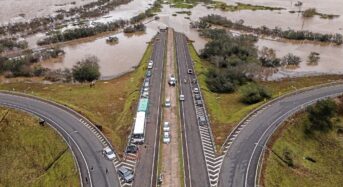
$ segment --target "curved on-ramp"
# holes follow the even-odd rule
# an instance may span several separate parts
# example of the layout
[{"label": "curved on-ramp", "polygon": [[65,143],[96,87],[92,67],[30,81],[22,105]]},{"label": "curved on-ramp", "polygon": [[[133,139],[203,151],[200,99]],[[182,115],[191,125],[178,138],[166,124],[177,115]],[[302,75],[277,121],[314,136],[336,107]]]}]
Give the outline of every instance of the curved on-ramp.
[{"label": "curved on-ramp", "polygon": [[102,154],[102,150],[104,146],[103,142],[84,124],[90,125],[86,122],[87,120],[75,112],[62,106],[60,106],[51,102],[28,96],[0,92],[0,105],[7,107],[21,110],[37,116],[43,119],[59,133],[65,140],[72,151],[80,174],[81,186],[98,187],[119,187],[120,185],[113,162],[106,159]]},{"label": "curved on-ramp", "polygon": [[311,104],[321,99],[337,96],[343,92],[343,84],[313,89],[285,97],[264,107],[263,110],[258,111],[257,114],[252,116],[246,120],[244,126],[230,146],[222,164],[219,181],[219,187],[249,187],[256,186],[259,162],[265,146],[269,138],[282,122],[298,111]]}]

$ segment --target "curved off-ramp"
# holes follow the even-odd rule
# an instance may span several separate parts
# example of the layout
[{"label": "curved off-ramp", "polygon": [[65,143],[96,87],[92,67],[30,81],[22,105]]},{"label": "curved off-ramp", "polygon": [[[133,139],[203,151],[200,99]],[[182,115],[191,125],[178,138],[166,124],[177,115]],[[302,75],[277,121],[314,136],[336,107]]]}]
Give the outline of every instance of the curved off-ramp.
[{"label": "curved off-ramp", "polygon": [[120,183],[114,166],[114,162],[107,160],[102,154],[102,150],[108,143],[104,137],[83,117],[75,112],[65,107],[48,101],[28,96],[2,92],[0,94],[0,105],[7,107],[21,110],[37,116],[43,119],[59,133],[65,140],[71,149],[73,153],[80,174],[81,186],[94,187],[119,187]]},{"label": "curved off-ramp", "polygon": [[305,91],[282,98],[275,101],[264,107],[246,120],[240,127],[239,133],[235,134],[230,144],[223,161],[219,179],[219,187],[249,187],[256,186],[256,182],[258,177],[258,169],[259,161],[265,145],[269,138],[282,122],[296,112],[313,103],[321,99],[336,96],[343,93],[343,84],[336,85],[318,88]]}]

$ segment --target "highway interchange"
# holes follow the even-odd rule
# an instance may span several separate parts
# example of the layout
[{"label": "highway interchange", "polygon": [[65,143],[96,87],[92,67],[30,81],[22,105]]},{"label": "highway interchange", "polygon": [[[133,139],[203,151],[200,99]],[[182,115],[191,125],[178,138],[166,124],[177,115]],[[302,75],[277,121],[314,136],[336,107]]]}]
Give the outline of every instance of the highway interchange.
[{"label": "highway interchange", "polygon": [[[185,101],[180,104],[183,146],[183,157],[185,173],[185,186],[192,187],[218,186],[223,187],[245,187],[256,186],[256,180],[258,176],[259,161],[264,149],[264,146],[277,127],[286,119],[299,110],[319,99],[335,96],[343,92],[343,85],[339,84],[331,86],[321,87],[300,92],[276,100],[269,103],[243,121],[228,138],[223,147],[224,155],[217,155],[205,106],[199,106],[194,97],[194,88],[200,88],[197,83],[192,60],[189,53],[187,39],[183,34],[174,33],[175,46],[180,92],[185,95]],[[7,92],[0,92],[0,105],[11,108],[19,109],[37,116],[44,120],[62,136],[72,151],[80,174],[81,186],[105,187],[110,186],[117,187],[127,185],[122,183],[116,174],[116,167],[125,164],[125,159],[121,160],[118,158],[113,161],[107,160],[102,154],[103,148],[110,145],[106,138],[89,120],[68,108],[51,102],[29,96]],[[157,186],[157,164],[159,148],[162,98],[162,88],[166,42],[166,31],[161,31],[153,41],[154,46],[152,57],[154,64],[151,80],[149,109],[147,123],[145,144],[140,147],[140,156],[131,167],[135,170],[135,179],[132,185],[139,187]],[[206,125],[199,125],[199,116],[205,117]],[[188,73],[189,68],[193,73]]]}]

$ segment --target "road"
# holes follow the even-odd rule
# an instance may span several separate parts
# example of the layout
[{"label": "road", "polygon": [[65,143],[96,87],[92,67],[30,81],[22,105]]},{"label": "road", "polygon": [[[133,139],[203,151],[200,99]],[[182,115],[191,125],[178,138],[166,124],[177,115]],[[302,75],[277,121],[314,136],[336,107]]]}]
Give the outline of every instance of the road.
[{"label": "road", "polygon": [[283,121],[295,113],[295,112],[316,101],[316,100],[339,94],[343,92],[343,85],[332,86],[310,90],[283,98],[276,102],[272,103],[256,114],[253,115],[244,122],[239,132],[235,137],[226,154],[223,162],[220,174],[219,183],[219,187],[248,187],[255,186],[256,177],[258,173],[257,170],[260,156],[268,139]]},{"label": "road", "polygon": [[[185,97],[185,101],[181,102],[180,106],[181,112],[182,134],[184,155],[185,183],[187,187],[193,186],[196,187],[202,187],[209,186],[209,180],[206,166],[205,157],[203,151],[202,140],[200,135],[199,128],[197,121],[196,108],[194,105],[193,98],[192,86],[190,82],[192,78],[187,73],[188,68],[193,69],[192,61],[190,57],[185,36],[179,33],[175,33],[176,60],[177,60],[179,75],[180,91]],[[182,82],[186,78],[187,83]]]},{"label": "road", "polygon": [[161,101],[163,77],[164,64],[166,44],[166,32],[164,31],[159,34],[155,38],[152,59],[154,63],[152,74],[150,81],[149,96],[149,106],[146,125],[145,139],[145,143],[140,151],[140,157],[137,163],[135,173],[135,178],[133,186],[140,187],[145,187],[156,186],[156,173],[157,169],[158,149],[159,145],[158,145],[160,134],[159,129],[161,122],[160,123],[161,113]]},{"label": "road", "polygon": [[[102,154],[102,150],[104,147],[104,138],[98,134],[96,135],[93,127],[90,127],[89,122],[85,119],[62,107],[59,107],[49,102],[26,96],[15,95],[4,93],[0,93],[0,105],[11,108],[22,110],[37,116],[43,119],[59,133],[69,145],[76,159],[76,162],[79,168],[80,175],[82,186],[97,187],[119,187],[120,185],[113,163],[105,158]],[[108,170],[108,174],[106,173],[106,169]]]}]

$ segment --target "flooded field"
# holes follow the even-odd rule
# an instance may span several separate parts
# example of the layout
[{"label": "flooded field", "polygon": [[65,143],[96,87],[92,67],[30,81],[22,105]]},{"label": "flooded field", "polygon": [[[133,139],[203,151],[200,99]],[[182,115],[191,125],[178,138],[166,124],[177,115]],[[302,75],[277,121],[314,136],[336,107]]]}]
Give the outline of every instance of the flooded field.
[{"label": "flooded field", "polygon": [[[197,31],[189,27],[189,23],[209,14],[218,14],[233,20],[243,19],[246,25],[250,25],[256,27],[266,25],[271,28],[276,27],[280,27],[284,29],[290,28],[299,30],[304,29],[317,32],[336,33],[342,33],[343,23],[343,12],[336,10],[343,10],[343,1],[330,0],[331,3],[315,0],[305,0],[302,8],[313,7],[317,8],[319,12],[342,15],[340,17],[332,20],[321,19],[318,17],[304,20],[300,15],[288,13],[289,10],[295,10],[294,1],[286,0],[242,0],[241,2],[262,5],[287,8],[286,10],[278,11],[249,11],[225,12],[218,10],[209,9],[205,6],[200,4],[191,9],[192,14],[190,16],[183,14],[171,15],[183,9],[170,8],[169,5],[163,5],[162,12],[158,13],[160,20],[146,20],[147,32],[145,34],[128,37],[123,34],[118,34],[119,40],[119,44],[112,46],[105,43],[106,37],[89,42],[71,46],[65,47],[66,56],[61,63],[49,64],[45,65],[53,69],[66,67],[71,68],[75,63],[88,55],[93,55],[98,57],[102,75],[106,78],[118,75],[131,70],[133,66],[137,65],[147,45],[146,44],[156,33],[161,26],[168,26],[174,28],[176,31],[185,33],[194,43],[196,50],[199,51],[204,47],[206,40],[200,37]],[[288,53],[293,53],[301,57],[303,61],[298,69],[292,70],[283,70],[275,77],[296,76],[323,73],[343,73],[343,47],[339,46],[308,44],[274,41],[261,39],[256,46],[260,48],[264,46],[275,49],[278,56],[281,57]],[[125,5],[121,5],[107,15],[94,20],[98,22],[106,22],[121,19],[128,19],[148,8],[153,2],[153,0],[135,0]],[[315,66],[310,66],[306,64],[307,57],[312,51],[321,53],[321,58],[319,64]],[[42,36],[36,35],[29,40],[30,45],[34,46],[34,40]],[[336,2],[336,7],[331,4]],[[233,1],[226,1],[232,3]]]},{"label": "flooded field", "polygon": [[0,0],[0,24],[11,22],[25,21],[32,18],[45,16],[53,14],[57,10],[62,9],[66,10],[70,8],[80,6],[90,2],[95,1],[96,0]]},{"label": "flooded field", "polygon": [[147,44],[155,34],[154,30],[147,29],[146,34],[134,35],[126,35],[122,33],[115,35],[119,38],[119,43],[114,45],[106,43],[106,38],[102,38],[89,42],[70,46],[62,48],[66,53],[61,63],[55,63],[43,64],[45,68],[58,69],[71,68],[80,60],[90,56],[95,56],[99,59],[100,71],[103,79],[109,79],[134,69],[134,66],[137,66],[141,59],[147,46]]}]

